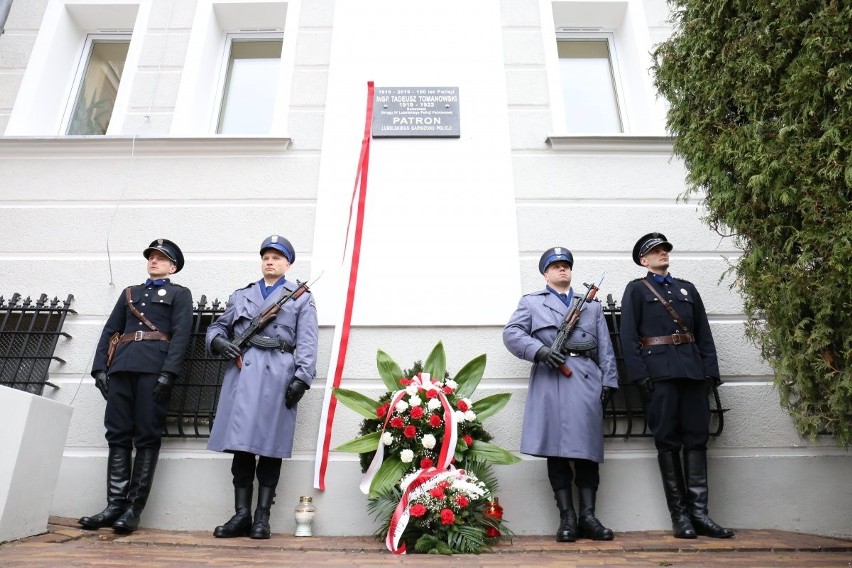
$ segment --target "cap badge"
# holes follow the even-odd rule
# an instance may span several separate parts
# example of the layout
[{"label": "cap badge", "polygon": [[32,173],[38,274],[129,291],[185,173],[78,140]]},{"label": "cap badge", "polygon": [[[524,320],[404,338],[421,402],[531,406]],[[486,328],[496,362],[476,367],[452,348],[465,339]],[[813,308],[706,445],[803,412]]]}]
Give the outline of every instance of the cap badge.
[{"label": "cap badge", "polygon": [[163,239],[158,239],[157,242],[157,244],[161,246],[162,244],[163,246]]},{"label": "cap badge", "polygon": [[274,235],[270,238],[270,242],[273,243],[277,243],[278,241],[278,236],[276,235]]},{"label": "cap badge", "polygon": [[562,255],[562,249],[559,247],[555,247],[554,250],[555,255]]}]

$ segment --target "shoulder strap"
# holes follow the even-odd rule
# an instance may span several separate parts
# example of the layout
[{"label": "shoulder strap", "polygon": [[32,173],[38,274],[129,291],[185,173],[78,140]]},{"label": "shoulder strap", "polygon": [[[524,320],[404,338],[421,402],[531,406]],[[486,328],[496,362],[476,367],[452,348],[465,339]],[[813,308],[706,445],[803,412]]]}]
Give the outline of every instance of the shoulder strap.
[{"label": "shoulder strap", "polygon": [[675,310],[671,306],[654,288],[648,280],[643,278],[641,281],[654,295],[673,318],[674,320],[681,328],[686,333],[691,333],[691,331],[682,320]]},{"label": "shoulder strap", "polygon": [[150,329],[154,331],[159,331],[157,327],[151,322],[142,314],[138,310],[132,303],[131,298],[131,286],[128,286],[125,291],[126,303],[128,307],[132,314]]}]

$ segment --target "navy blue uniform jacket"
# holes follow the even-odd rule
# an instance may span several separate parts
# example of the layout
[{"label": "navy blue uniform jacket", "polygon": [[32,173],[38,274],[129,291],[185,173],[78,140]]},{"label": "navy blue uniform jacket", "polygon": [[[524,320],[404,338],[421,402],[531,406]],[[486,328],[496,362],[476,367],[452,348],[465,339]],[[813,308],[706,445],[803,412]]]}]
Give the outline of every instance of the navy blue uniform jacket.
[{"label": "navy blue uniform jacket", "polygon": [[708,377],[720,377],[716,351],[704,305],[696,288],[691,282],[674,278],[672,284],[666,285],[657,283],[650,273],[645,277],[663,298],[669,300],[673,308],[694,335],[697,342],[677,345],[657,345],[641,348],[640,338],[661,336],[685,332],[678,327],[671,315],[640,279],[629,282],[622,297],[621,312],[620,337],[629,380],[633,382],[646,378],[654,380],[681,378],[686,379],[703,380]]},{"label": "navy blue uniform jacket", "polygon": [[[139,285],[131,287],[131,300],[137,309],[162,332],[171,335],[171,341],[135,341],[119,345],[109,370],[109,374],[121,371],[152,374],[167,372],[180,376],[184,369],[184,360],[189,342],[193,316],[191,291],[187,288],[170,282],[158,287]],[[132,314],[127,306],[124,289],[122,289],[115,306],[105,325],[97,347],[92,372],[106,370],[109,337],[116,331],[122,334],[151,330]]]}]

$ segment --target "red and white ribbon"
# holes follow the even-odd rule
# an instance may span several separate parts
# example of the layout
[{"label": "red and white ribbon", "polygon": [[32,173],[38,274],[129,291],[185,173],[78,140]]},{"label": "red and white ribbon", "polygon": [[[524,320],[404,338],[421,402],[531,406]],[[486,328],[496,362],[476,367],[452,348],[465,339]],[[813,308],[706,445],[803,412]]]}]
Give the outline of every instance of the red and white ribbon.
[{"label": "red and white ribbon", "polygon": [[[374,96],[374,83],[369,81],[368,86],[366,118],[361,150],[350,206],[343,262],[344,268],[346,257],[350,258],[346,290],[345,305],[335,329],[331,359],[322,408],[315,460],[314,487],[321,490],[325,490],[325,476],[327,468],[333,423],[337,401],[331,390],[340,386],[348,346],[358,273],[365,209]],[[355,214],[355,221],[353,225],[353,210]]]},{"label": "red and white ribbon", "polygon": [[[443,471],[452,464],[457,442],[458,432],[453,409],[445,394],[428,373],[420,373],[412,379],[411,386],[415,386],[418,392],[423,391],[435,390],[442,405],[444,430],[443,437],[438,459],[435,465],[438,471]],[[389,403],[389,410],[386,415],[382,428],[377,449],[373,459],[365,473],[359,486],[362,493],[369,494],[372,482],[383,462],[385,444],[381,438],[393,414],[393,410],[398,402],[409,392],[405,389],[401,389],[393,394]]]},{"label": "red and white ribbon", "polygon": [[392,516],[386,540],[386,547],[395,555],[405,554],[406,548],[404,542],[400,547],[399,542],[410,520],[410,503],[414,501],[446,479],[453,478],[460,479],[466,476],[465,470],[458,470],[454,468],[444,470],[433,468],[421,469],[407,484],[402,487],[403,494]]}]

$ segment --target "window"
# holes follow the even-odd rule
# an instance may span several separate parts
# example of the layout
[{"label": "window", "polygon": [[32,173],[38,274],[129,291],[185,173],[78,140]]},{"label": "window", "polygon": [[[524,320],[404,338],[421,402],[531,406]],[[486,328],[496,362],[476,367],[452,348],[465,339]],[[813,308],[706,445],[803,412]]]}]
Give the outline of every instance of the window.
[{"label": "window", "polygon": [[270,132],[275,105],[283,40],[279,38],[249,38],[237,36],[229,36],[227,61],[223,65],[224,74],[222,92],[216,132],[222,134],[266,134]]},{"label": "window", "polygon": [[572,133],[597,134],[622,133],[624,129],[613,62],[613,54],[610,41],[606,38],[590,38],[560,39],[557,44],[561,84],[565,111],[566,129]]},{"label": "window", "polygon": [[76,93],[75,99],[66,118],[66,133],[70,135],[104,135],[109,127],[130,43],[130,36],[114,36],[88,35],[83,52],[83,56],[72,93]]}]

